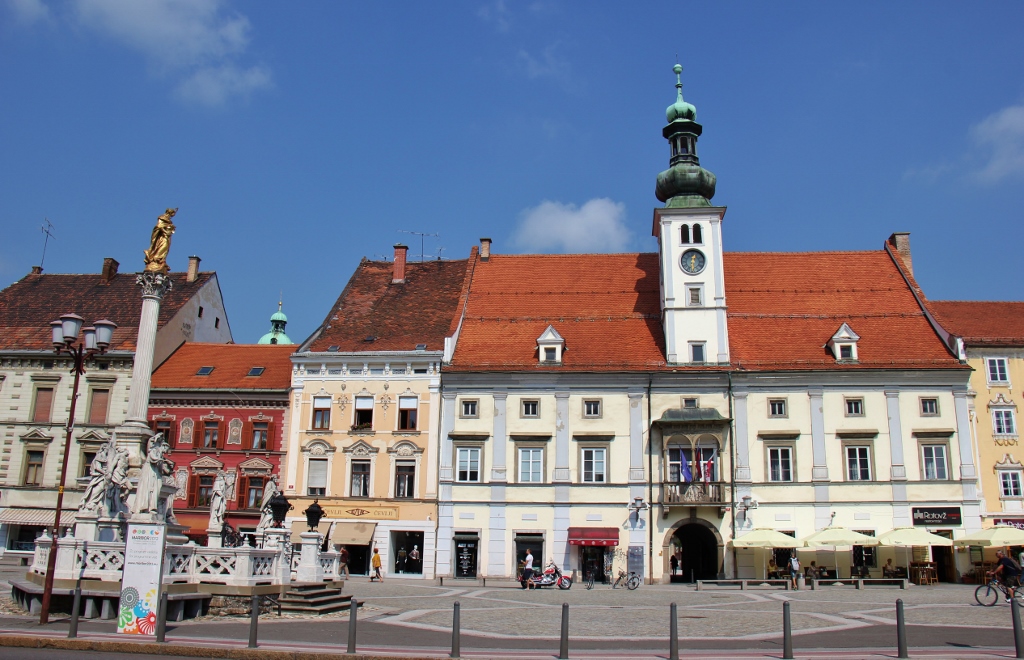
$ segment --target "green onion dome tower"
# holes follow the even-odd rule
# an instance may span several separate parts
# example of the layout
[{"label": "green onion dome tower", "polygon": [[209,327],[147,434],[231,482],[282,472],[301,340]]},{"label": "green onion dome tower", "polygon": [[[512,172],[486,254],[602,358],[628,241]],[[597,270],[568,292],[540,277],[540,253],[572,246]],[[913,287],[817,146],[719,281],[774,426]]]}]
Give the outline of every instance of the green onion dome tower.
[{"label": "green onion dome tower", "polygon": [[287,316],[281,311],[283,303],[279,301],[279,306],[278,311],[271,316],[271,331],[262,336],[257,344],[291,344],[295,343],[285,334],[285,329],[287,322]]},{"label": "green onion dome tower", "polygon": [[711,207],[710,201],[715,194],[716,178],[714,174],[701,167],[697,153],[697,141],[702,132],[702,126],[696,122],[696,108],[683,100],[681,79],[682,65],[676,64],[673,69],[676,75],[677,100],[665,110],[668,124],[663,128],[663,135],[669,143],[671,152],[670,167],[658,175],[656,186],[656,198],[665,203],[666,208]]}]

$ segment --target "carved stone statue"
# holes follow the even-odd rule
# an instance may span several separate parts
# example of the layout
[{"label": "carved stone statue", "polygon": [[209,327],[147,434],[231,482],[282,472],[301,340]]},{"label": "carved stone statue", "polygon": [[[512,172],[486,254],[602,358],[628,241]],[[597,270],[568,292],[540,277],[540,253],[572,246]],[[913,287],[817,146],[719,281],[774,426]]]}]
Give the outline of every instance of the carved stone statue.
[{"label": "carved stone statue", "polygon": [[129,453],[126,448],[116,446],[116,439],[111,439],[108,454],[108,462],[109,478],[107,484],[105,501],[106,515],[110,517],[115,517],[120,513],[128,511],[127,500],[130,493],[130,483],[128,478],[129,462]]},{"label": "carved stone statue", "polygon": [[152,231],[150,248],[144,251],[145,271],[152,272],[165,273],[170,270],[166,262],[171,243],[171,237],[176,228],[172,220],[178,209],[167,208],[163,215],[158,216],[157,223]]},{"label": "carved stone statue", "polygon": [[78,509],[80,513],[105,513],[100,510],[105,503],[108,487],[110,482],[109,453],[111,445],[109,441],[98,450],[90,466],[90,480],[84,492]]},{"label": "carved stone statue", "polygon": [[168,461],[164,457],[164,451],[167,446],[163,441],[163,433],[159,433],[148,439],[146,453],[143,460],[137,488],[134,509],[134,513],[160,513],[161,487],[163,483],[163,478]]},{"label": "carved stone statue", "polygon": [[261,518],[257,526],[257,531],[261,531],[265,529],[273,526],[273,512],[269,505],[270,500],[280,491],[277,481],[278,479],[277,475],[272,475],[265,485],[263,495],[260,506],[261,514]]},{"label": "carved stone statue", "polygon": [[210,503],[210,515],[208,529],[215,530],[219,530],[223,527],[226,508],[226,498],[227,484],[225,472],[218,470],[212,489]]}]

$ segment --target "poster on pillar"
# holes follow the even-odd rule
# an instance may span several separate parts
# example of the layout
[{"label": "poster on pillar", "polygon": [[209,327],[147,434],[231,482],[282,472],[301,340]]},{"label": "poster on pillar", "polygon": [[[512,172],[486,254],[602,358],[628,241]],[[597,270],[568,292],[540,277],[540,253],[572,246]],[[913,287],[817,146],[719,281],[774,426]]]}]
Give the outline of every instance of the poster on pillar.
[{"label": "poster on pillar", "polygon": [[155,635],[166,534],[165,526],[160,524],[130,524],[127,532],[118,615],[118,634]]}]

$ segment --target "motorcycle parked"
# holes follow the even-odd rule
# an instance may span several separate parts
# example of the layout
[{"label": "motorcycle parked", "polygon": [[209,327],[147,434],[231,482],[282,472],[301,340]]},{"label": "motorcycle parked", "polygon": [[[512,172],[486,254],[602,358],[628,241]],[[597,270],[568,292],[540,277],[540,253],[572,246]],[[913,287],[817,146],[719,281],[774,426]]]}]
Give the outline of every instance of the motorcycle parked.
[{"label": "motorcycle parked", "polygon": [[549,562],[542,572],[531,577],[531,581],[534,587],[541,588],[557,585],[559,589],[565,590],[570,589],[572,585],[572,581],[571,577],[562,574],[558,567],[553,562]]}]

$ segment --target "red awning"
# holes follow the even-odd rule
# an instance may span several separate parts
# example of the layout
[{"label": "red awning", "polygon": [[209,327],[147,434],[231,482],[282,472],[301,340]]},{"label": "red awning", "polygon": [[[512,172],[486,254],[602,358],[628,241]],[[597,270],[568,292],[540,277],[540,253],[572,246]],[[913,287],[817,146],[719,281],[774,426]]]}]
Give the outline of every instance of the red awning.
[{"label": "red awning", "polygon": [[571,545],[596,546],[617,546],[619,541],[619,529],[614,527],[608,528],[574,527],[568,528],[568,540]]}]

